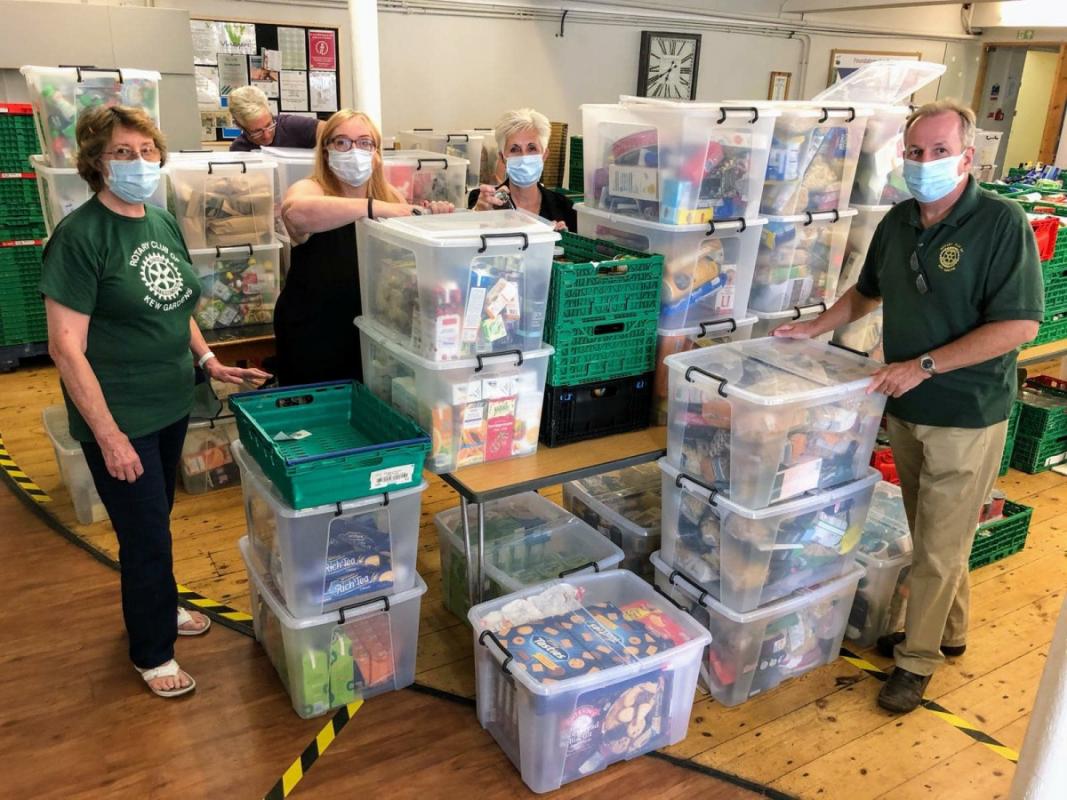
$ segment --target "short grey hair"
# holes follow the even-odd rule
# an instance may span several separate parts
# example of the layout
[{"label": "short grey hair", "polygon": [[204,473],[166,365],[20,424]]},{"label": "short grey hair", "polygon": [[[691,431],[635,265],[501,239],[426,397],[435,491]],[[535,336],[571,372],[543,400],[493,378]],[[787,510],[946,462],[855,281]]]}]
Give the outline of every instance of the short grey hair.
[{"label": "short grey hair", "polygon": [[531,129],[535,129],[543,151],[547,149],[551,133],[551,125],[549,119],[543,114],[531,108],[523,108],[506,112],[495,125],[495,135],[499,152],[506,158],[505,152],[507,139],[514,134]]},{"label": "short grey hair", "polygon": [[960,121],[962,142],[964,148],[974,146],[976,129],[976,116],[973,110],[958,100],[951,98],[946,98],[927,103],[914,110],[906,121],[905,134],[917,122],[921,119],[945,113],[956,113]]},{"label": "short grey hair", "polygon": [[228,106],[231,114],[239,125],[244,127],[257,117],[265,113],[271,113],[267,97],[262,90],[254,86],[243,86],[232,91],[228,96]]}]

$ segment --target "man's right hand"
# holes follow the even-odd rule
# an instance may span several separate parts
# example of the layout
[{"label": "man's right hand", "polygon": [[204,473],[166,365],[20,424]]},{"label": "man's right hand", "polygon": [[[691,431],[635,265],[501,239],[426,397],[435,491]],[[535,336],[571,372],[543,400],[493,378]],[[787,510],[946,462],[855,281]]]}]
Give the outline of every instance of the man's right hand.
[{"label": "man's right hand", "polygon": [[808,339],[820,334],[814,328],[814,320],[785,324],[775,329],[772,334],[775,337],[797,339]]},{"label": "man's right hand", "polygon": [[123,480],[133,484],[144,472],[139,456],[126,435],[117,429],[115,432],[103,438],[98,440],[109,474],[117,480]]}]

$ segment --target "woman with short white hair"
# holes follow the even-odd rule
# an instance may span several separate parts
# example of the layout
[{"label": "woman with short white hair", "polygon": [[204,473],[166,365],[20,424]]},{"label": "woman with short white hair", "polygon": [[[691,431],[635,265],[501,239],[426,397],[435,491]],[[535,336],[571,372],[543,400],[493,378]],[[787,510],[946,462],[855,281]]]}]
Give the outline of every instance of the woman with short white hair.
[{"label": "woman with short white hair", "polygon": [[232,117],[243,133],[230,144],[230,151],[251,151],[267,146],[311,149],[316,147],[317,135],[325,123],[314,118],[288,114],[275,116],[270,109],[268,99],[262,90],[253,86],[246,86],[233,90],[228,96],[228,106]]},{"label": "woman with short white hair", "polygon": [[541,181],[551,130],[549,119],[531,107],[506,112],[495,126],[495,135],[499,150],[499,157],[506,169],[506,177],[500,185],[484,184],[471,192],[468,198],[468,207],[478,211],[506,208],[517,208],[537,214],[555,224],[557,230],[565,229],[576,230],[576,214],[570,199],[545,187]]}]

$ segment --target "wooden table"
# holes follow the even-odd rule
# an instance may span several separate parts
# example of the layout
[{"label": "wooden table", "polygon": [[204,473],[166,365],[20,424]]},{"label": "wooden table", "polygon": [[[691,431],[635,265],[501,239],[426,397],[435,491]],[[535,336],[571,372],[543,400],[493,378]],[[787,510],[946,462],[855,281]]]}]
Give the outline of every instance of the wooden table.
[{"label": "wooden table", "polygon": [[[540,446],[534,455],[507,461],[481,464],[440,475],[441,479],[459,493],[465,552],[468,566],[468,598],[472,606],[482,600],[485,525],[484,504],[489,501],[520,493],[656,460],[665,454],[666,427],[656,427],[645,430],[615,435],[554,448]],[[472,560],[472,537],[468,510],[471,505],[475,506],[476,520],[477,556]]]},{"label": "wooden table", "polygon": [[262,365],[264,359],[276,354],[273,324],[256,324],[236,327],[204,331],[204,339],[212,349],[218,352],[221,359],[227,364],[240,366],[251,365]]}]

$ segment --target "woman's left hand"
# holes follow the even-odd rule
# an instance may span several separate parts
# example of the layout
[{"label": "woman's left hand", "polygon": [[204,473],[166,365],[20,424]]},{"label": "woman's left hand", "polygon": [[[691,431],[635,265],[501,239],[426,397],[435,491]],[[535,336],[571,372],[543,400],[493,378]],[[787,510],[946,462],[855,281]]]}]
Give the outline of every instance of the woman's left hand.
[{"label": "woman's left hand", "polygon": [[432,214],[453,213],[455,209],[455,207],[453,203],[445,201],[423,201],[421,206]]},{"label": "woman's left hand", "polygon": [[210,358],[204,366],[204,370],[209,377],[218,381],[237,385],[246,384],[257,387],[273,376],[268,373],[256,368],[242,368],[223,365],[217,358]]}]

